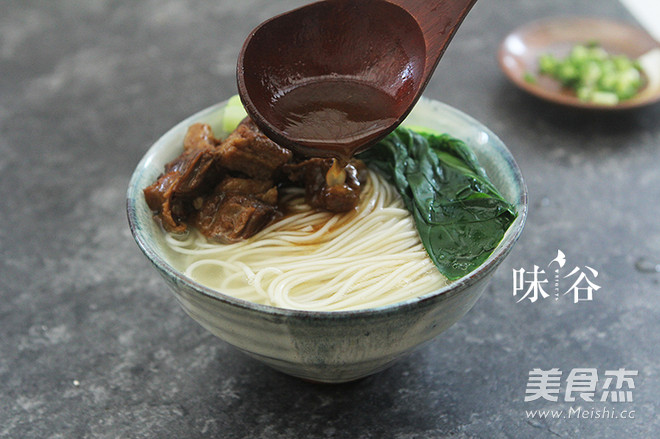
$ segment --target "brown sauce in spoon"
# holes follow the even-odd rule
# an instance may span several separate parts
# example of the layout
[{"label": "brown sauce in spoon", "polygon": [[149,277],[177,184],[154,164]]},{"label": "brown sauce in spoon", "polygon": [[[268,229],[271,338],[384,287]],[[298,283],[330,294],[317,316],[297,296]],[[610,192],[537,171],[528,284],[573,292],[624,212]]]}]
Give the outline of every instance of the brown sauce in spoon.
[{"label": "brown sauce in spoon", "polygon": [[365,148],[380,136],[383,128],[389,126],[396,120],[397,101],[384,90],[365,83],[343,78],[317,78],[292,87],[271,101],[274,116],[270,122],[309,156],[333,156],[345,163],[356,153]]}]

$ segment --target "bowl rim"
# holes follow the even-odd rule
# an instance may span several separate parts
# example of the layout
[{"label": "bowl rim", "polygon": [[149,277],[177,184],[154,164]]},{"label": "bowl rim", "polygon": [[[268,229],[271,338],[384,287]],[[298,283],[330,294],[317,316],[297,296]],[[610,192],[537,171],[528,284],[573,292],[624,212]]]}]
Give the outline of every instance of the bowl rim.
[{"label": "bowl rim", "polygon": [[520,196],[512,202],[516,206],[518,215],[496,248],[483,263],[467,275],[438,289],[416,297],[383,306],[350,310],[320,311],[292,309],[260,304],[231,296],[196,282],[173,267],[146,239],[137,214],[136,197],[142,194],[142,187],[136,187],[141,175],[147,168],[155,156],[159,146],[170,133],[224,107],[228,100],[220,102],[195,113],[178,123],[163,134],[157,141],[152,144],[139,162],[131,176],[126,197],[126,212],[131,233],[139,248],[147,258],[161,273],[212,300],[248,311],[263,313],[277,318],[336,319],[383,316],[425,306],[441,298],[445,299],[477,283],[497,267],[510,252],[523,231],[528,211],[528,192],[521,171],[511,153],[502,141],[484,125],[465,113],[442,102],[422,97],[419,101],[425,101],[455,115],[469,123],[477,126],[490,137],[489,143],[507,163],[509,172],[520,189]]}]

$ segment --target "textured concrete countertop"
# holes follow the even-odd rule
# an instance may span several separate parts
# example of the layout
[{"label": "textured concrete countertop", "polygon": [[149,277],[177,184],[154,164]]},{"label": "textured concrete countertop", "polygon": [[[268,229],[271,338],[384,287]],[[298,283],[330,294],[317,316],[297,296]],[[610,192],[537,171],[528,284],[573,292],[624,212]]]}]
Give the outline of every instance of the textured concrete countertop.
[{"label": "textured concrete countertop", "polygon": [[[262,20],[303,2],[254,0],[27,1],[11,0],[0,3],[0,437],[15,438],[416,438],[651,438],[660,436],[660,274],[655,268],[660,262],[660,105],[619,113],[590,113],[557,107],[524,94],[507,81],[495,62],[498,44],[509,31],[531,20],[556,15],[591,15],[633,21],[617,0],[595,2],[516,0],[480,1],[457,34],[425,93],[473,116],[497,133],[515,155],[529,187],[530,211],[524,234],[475,307],[461,321],[425,347],[383,372],[355,383],[333,386],[306,383],[271,370],[210,335],[184,313],[131,238],[124,209],[126,187],[134,166],[152,143],[176,122],[235,93],[235,60],[246,34]],[[575,267],[599,286],[591,301],[574,302],[570,294],[531,302],[514,295],[514,270],[547,267],[560,249],[566,255],[565,271]],[[534,387],[530,371],[562,370],[558,401],[524,399]],[[621,369],[639,373],[621,387],[631,395],[625,402],[600,401],[616,384],[606,382],[607,373]],[[593,403],[580,398],[590,392],[576,392],[579,373],[598,372],[598,384]],[[542,409],[572,411],[574,416],[543,419],[529,411]]]}]

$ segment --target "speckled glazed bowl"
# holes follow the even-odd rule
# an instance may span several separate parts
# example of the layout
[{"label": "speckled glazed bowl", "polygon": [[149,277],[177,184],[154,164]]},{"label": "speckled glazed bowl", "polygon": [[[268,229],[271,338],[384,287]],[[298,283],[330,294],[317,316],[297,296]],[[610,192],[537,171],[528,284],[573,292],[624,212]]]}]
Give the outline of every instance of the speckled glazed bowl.
[{"label": "speckled glazed bowl", "polygon": [[472,147],[489,176],[504,197],[516,206],[518,216],[493,254],[472,273],[443,288],[420,297],[384,307],[354,311],[320,312],[289,310],[255,304],[234,298],[201,285],[186,277],[169,263],[163,243],[163,232],[153,219],[144,199],[142,189],[155,181],[166,163],[178,155],[182,149],[182,141],[188,126],[196,121],[210,123],[219,138],[222,132],[223,102],[197,113],[172,128],[151,147],[138,165],[131,179],[127,195],[127,213],[131,230],[138,245],[164,279],[185,311],[210,332],[244,352],[282,372],[308,380],[333,383],[351,381],[380,371],[450,327],[473,306],[496,269],[509,253],[522,231],[527,211],[526,187],[519,169],[507,148],[493,133],[474,119],[442,103],[422,99],[411,113],[405,123],[444,132],[463,140]]}]

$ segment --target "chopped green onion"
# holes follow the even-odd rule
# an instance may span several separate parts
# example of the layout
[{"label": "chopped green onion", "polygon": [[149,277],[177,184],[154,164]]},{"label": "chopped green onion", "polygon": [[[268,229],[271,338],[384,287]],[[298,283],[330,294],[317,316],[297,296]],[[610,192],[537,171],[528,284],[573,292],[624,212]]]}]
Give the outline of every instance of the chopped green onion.
[{"label": "chopped green onion", "polygon": [[607,52],[595,41],[580,45],[575,45],[566,58],[560,59],[550,53],[541,55],[538,60],[540,74],[549,76],[559,81],[562,85],[575,91],[577,97],[582,101],[605,105],[615,105],[622,100],[629,99],[639,92],[643,84],[641,73],[641,67],[637,61],[631,59],[624,55],[612,55]]}]

